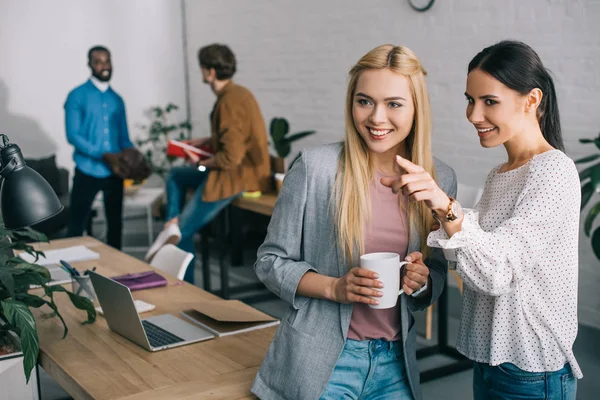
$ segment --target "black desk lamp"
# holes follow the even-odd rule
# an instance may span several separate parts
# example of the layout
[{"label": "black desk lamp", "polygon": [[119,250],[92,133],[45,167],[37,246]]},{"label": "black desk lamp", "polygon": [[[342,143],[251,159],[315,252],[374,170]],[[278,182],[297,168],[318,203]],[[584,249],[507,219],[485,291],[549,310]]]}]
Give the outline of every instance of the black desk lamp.
[{"label": "black desk lamp", "polygon": [[48,220],[60,213],[64,208],[50,184],[38,173],[26,165],[20,148],[15,144],[10,144],[7,135],[0,134],[0,174],[1,178],[0,195],[0,210],[5,229],[18,229],[38,224]]}]

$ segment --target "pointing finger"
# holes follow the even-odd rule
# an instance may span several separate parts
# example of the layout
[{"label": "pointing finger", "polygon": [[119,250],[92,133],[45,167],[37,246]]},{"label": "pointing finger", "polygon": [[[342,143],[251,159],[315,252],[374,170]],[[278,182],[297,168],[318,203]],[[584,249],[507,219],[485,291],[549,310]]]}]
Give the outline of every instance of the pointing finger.
[{"label": "pointing finger", "polygon": [[396,163],[409,174],[416,173],[420,173],[424,171],[425,170],[421,167],[402,157],[398,155],[396,155]]}]

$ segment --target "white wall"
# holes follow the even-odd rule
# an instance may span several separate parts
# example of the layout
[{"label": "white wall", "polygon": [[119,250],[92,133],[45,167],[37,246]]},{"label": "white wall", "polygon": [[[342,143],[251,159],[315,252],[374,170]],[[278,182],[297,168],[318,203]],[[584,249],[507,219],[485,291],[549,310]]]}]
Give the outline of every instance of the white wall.
[{"label": "white wall", "polygon": [[[283,116],[289,119],[292,131],[316,129],[319,133],[296,144],[293,150],[339,140],[343,137],[343,105],[347,72],[357,59],[376,45],[387,43],[407,45],[419,55],[429,74],[428,82],[434,115],[434,153],[453,166],[462,182],[482,185],[488,171],[503,160],[503,149],[487,150],[480,148],[475,132],[464,116],[466,102],[464,98],[466,67],[471,58],[484,47],[505,38],[523,40],[535,48],[547,66],[555,75],[568,155],[577,158],[595,150],[577,143],[577,138],[595,136],[600,130],[600,117],[598,97],[600,90],[600,2],[596,0],[506,0],[502,1],[468,0],[438,0],[426,14],[413,11],[405,0],[360,1],[356,0],[253,1],[227,0],[204,2],[186,0],[192,115],[198,134],[208,132],[208,116],[215,98],[202,82],[195,53],[200,46],[214,42],[226,43],[232,47],[239,61],[238,82],[250,88],[258,99],[267,122],[274,116]],[[600,262],[590,253],[588,240],[581,238],[580,321],[600,328]]]},{"label": "white wall", "polygon": [[89,78],[90,72],[87,66],[87,50],[97,44],[106,45],[111,51],[114,71],[111,86],[123,97],[126,104],[131,138],[140,132],[136,126],[146,121],[143,111],[151,106],[173,102],[180,105],[185,112],[185,92],[181,3],[173,0],[87,0],[54,0],[50,2],[27,0],[0,0],[0,133],[6,133],[12,141],[20,145],[26,157],[37,157],[57,153],[57,164],[73,169],[72,148],[65,139],[63,105],[69,91]]}]

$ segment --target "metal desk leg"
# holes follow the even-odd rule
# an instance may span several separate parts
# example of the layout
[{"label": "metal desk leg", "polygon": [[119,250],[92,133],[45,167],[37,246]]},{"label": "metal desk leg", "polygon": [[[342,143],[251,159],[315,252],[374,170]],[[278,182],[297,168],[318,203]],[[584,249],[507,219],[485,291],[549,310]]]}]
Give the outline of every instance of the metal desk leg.
[{"label": "metal desk leg", "polygon": [[210,250],[208,234],[210,228],[210,224],[201,230],[201,250],[202,264],[203,284],[204,290],[210,292],[211,290],[210,263],[209,260],[210,254]]},{"label": "metal desk leg", "polygon": [[151,247],[154,239],[153,232],[152,209],[152,205],[151,205],[147,207],[146,208],[147,221],[148,229],[148,245]]},{"label": "metal desk leg", "polygon": [[220,269],[221,291],[221,297],[225,299],[229,299],[229,263],[225,260],[228,244],[227,232],[229,215],[231,206],[227,206],[218,216],[219,220],[218,226],[217,241],[219,245],[219,263]]}]

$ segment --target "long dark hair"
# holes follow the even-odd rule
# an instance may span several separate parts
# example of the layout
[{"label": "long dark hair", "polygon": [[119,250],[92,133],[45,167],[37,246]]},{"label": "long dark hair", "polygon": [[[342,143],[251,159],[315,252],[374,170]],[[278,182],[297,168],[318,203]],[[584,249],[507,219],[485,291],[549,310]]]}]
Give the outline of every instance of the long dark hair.
[{"label": "long dark hair", "polygon": [[564,145],[561,130],[560,119],[554,83],[549,71],[545,68],[537,53],[527,44],[517,41],[510,41],[506,40],[495,44],[484,49],[473,58],[467,67],[469,73],[474,69],[480,69],[493,77],[511,89],[525,95],[535,88],[539,88],[543,94],[541,102],[537,110],[537,116],[543,136],[550,145],[564,152]]}]

